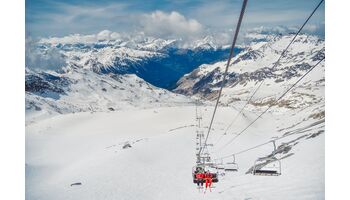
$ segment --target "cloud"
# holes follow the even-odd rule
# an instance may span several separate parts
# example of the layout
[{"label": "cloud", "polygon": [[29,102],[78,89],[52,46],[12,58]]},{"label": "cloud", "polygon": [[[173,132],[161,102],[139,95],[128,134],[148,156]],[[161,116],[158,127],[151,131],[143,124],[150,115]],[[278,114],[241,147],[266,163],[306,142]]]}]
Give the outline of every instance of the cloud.
[{"label": "cloud", "polygon": [[207,2],[202,4],[194,8],[193,9],[189,14],[189,16],[199,20],[200,23],[204,24],[209,27],[214,28],[233,28],[234,24],[236,23],[236,19],[238,18],[239,12],[240,7],[235,3],[234,5],[232,2],[220,1],[209,1]]},{"label": "cloud", "polygon": [[146,14],[134,15],[133,20],[130,21],[130,24],[133,24],[135,28],[134,31],[116,32],[108,30],[104,30],[96,34],[71,34],[67,36],[59,37],[55,37],[43,38],[39,41],[42,43],[51,43],[55,44],[62,43],[68,44],[83,43],[95,43],[100,40],[107,40],[130,39],[131,37],[135,40],[146,37],[150,37],[166,39],[182,39],[184,42],[196,40],[204,36],[205,31],[204,26],[194,19],[189,19],[184,16],[178,12],[174,11],[168,13],[160,11],[157,11]]},{"label": "cloud", "polygon": [[106,5],[96,4],[78,5],[59,2],[50,2],[49,8],[54,8],[51,12],[45,11],[35,13],[31,13],[31,10],[27,11],[26,16],[26,27],[28,32],[35,36],[45,37],[52,36],[61,36],[78,33],[81,34],[91,34],[97,31],[107,29],[129,31],[135,28],[134,28],[137,13],[131,12],[128,8],[129,4],[125,3],[113,3]]},{"label": "cloud", "polygon": [[[205,0],[179,0],[175,1],[153,0],[143,4],[136,0],[125,0],[115,1],[111,0],[97,1],[92,0],[80,1],[38,1],[30,0],[26,7],[26,28],[34,37],[64,36],[77,33],[82,34],[93,34],[97,31],[106,29],[114,31],[123,32],[143,31],[147,34],[159,37],[169,37],[178,36],[182,37],[195,36],[208,29],[220,31],[235,27],[242,4],[242,0],[221,0],[217,1]],[[316,5],[315,1],[293,0],[284,0],[280,1],[272,0],[268,0],[260,1],[256,0],[248,3],[241,30],[255,27],[264,26],[276,26],[281,25],[290,26],[301,25]],[[311,19],[310,23],[318,24],[324,22],[324,3]]]},{"label": "cloud", "polygon": [[325,37],[325,24],[323,21],[322,23],[314,24],[309,24],[305,26],[303,30],[304,30],[305,33],[314,34],[319,36],[323,38]]},{"label": "cloud", "polygon": [[141,18],[140,23],[142,27],[142,31],[147,35],[165,38],[174,37],[187,38],[196,37],[203,33],[203,25],[198,22],[197,20],[193,19],[187,19],[186,17],[175,11],[169,12],[171,13],[167,13],[160,11],[156,11],[149,14],[144,14]]},{"label": "cloud", "polygon": [[[313,1],[291,0],[284,0],[280,1],[272,0],[257,1],[257,0],[248,2],[243,20],[241,29],[242,31],[262,26],[266,27],[285,26],[292,27],[297,26],[301,26],[306,19],[317,4]],[[183,12],[188,16],[198,20],[201,23],[211,29],[219,30],[231,28],[235,28],[239,15],[242,4],[242,0],[234,0],[228,1],[222,0],[224,1],[206,1],[193,8],[190,12]],[[324,3],[315,13],[309,22],[309,24],[318,24],[324,22]]]},{"label": "cloud", "polygon": [[99,40],[113,40],[120,39],[121,37],[121,35],[119,33],[110,31],[108,30],[104,30],[102,31],[96,35],[96,38]]},{"label": "cloud", "polygon": [[26,37],[25,50],[25,66],[30,69],[52,70],[58,70],[65,66],[66,66],[66,61],[65,56],[60,53],[56,48],[50,48],[48,49],[44,52],[40,51],[37,46],[37,41],[35,41],[31,38],[30,37]]},{"label": "cloud", "polygon": [[115,40],[122,39],[126,37],[125,33],[123,35],[117,32],[113,32],[109,30],[104,30],[96,34],[83,35],[79,34],[72,34],[67,36],[61,37],[56,37],[42,38],[38,41],[39,43],[64,44],[75,44],[79,43],[88,44],[92,44],[97,42],[101,40]]},{"label": "cloud", "polygon": [[[251,33],[270,34],[281,34],[283,35],[292,33],[296,33],[299,29],[301,27],[297,26],[260,26],[258,27],[252,28],[245,30],[245,33]],[[324,30],[324,24],[308,24],[302,29],[301,33],[305,33],[315,35],[322,37],[322,33],[319,31]]]},{"label": "cloud", "polygon": [[259,26],[261,27],[257,27],[247,30],[247,32],[250,32],[264,34],[287,34],[289,33],[298,31],[298,28],[296,27],[278,26],[268,27],[270,26]]}]

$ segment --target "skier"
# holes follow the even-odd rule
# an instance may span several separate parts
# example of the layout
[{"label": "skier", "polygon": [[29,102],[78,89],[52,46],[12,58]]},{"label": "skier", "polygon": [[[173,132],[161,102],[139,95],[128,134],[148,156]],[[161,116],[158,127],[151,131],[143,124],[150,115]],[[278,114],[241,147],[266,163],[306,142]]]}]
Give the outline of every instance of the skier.
[{"label": "skier", "polygon": [[197,183],[198,187],[201,183],[201,186],[203,186],[203,182],[204,174],[202,172],[198,172],[196,175]]},{"label": "skier", "polygon": [[203,172],[199,171],[196,175],[198,189],[201,190],[199,189],[203,188],[204,178],[205,176]]},{"label": "skier", "polygon": [[213,175],[208,171],[205,173],[205,179],[206,191],[209,186],[210,193],[211,192],[212,180]]}]

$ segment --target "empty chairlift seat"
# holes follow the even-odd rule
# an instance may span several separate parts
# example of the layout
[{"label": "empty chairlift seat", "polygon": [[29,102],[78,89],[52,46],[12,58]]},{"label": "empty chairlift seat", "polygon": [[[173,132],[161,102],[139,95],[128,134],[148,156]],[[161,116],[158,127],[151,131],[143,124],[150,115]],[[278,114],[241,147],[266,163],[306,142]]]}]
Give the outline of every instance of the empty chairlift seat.
[{"label": "empty chairlift seat", "polygon": [[233,155],[233,159],[232,162],[227,162],[224,167],[225,167],[225,171],[230,172],[237,172],[238,170],[238,164],[237,164],[235,159],[235,155]]},{"label": "empty chairlift seat", "polygon": [[221,161],[220,159],[218,163],[218,160],[216,160],[215,167],[216,170],[218,175],[220,175],[224,176],[225,174],[225,164],[224,166],[223,161],[221,158]]},{"label": "empty chairlift seat", "polygon": [[252,170],[253,175],[272,176],[277,176],[281,175],[281,161],[275,157],[276,147],[275,140],[270,141],[273,145],[274,150],[273,151],[273,155],[269,157],[260,158],[258,159],[254,162],[253,171]]},{"label": "empty chairlift seat", "polygon": [[253,169],[253,175],[270,176],[277,176],[281,175],[281,163],[279,159],[273,158],[259,158],[259,159],[255,161]]},{"label": "empty chairlift seat", "polygon": [[238,171],[238,167],[237,163],[226,163],[225,166],[225,171],[231,172],[235,172]]}]

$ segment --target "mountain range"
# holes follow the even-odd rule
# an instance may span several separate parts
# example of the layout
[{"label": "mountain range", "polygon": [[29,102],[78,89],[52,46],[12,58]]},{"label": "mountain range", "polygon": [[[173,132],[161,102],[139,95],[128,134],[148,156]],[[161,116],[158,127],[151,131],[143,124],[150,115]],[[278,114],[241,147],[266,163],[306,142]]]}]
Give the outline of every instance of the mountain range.
[{"label": "mountain range", "polygon": [[[292,39],[293,35],[284,35],[270,36],[268,40],[252,42],[251,45],[243,50],[235,56],[229,67],[228,74],[228,78],[225,82],[221,103],[230,104],[234,102],[243,102],[247,100],[263,80],[265,82],[252,100],[252,104],[257,105],[266,105],[271,102],[295,82],[302,75],[325,56],[325,45],[323,40],[315,36],[307,35],[300,35],[293,43],[278,63],[276,62],[285,48]],[[193,71],[185,75],[178,81],[177,86],[174,92],[190,96],[197,96],[204,99],[211,100],[215,100],[220,87],[222,83],[222,78],[226,65],[226,61],[221,61],[213,64],[203,64]],[[290,95],[282,106],[293,108],[297,106],[296,102],[303,102],[303,104],[312,104],[316,102],[320,102],[324,100],[324,62],[321,66],[314,70],[318,72],[310,74],[306,81],[302,82],[298,88],[293,92]]]},{"label": "mountain range", "polygon": [[[228,46],[218,45],[212,36],[208,36],[184,46],[181,39],[175,40],[146,37],[141,39],[136,38],[128,38],[109,40],[99,40],[92,42],[83,43],[69,40],[45,39],[41,39],[34,47],[40,50],[38,54],[46,55],[50,52],[58,52],[64,58],[67,68],[79,68],[90,69],[96,73],[103,74],[113,73],[116,74],[134,74],[155,86],[167,89],[172,89],[176,86],[176,82],[185,74],[190,72],[201,64],[208,63],[213,63],[221,60],[226,59],[229,51]],[[241,48],[236,48],[236,52],[240,52]]]},{"label": "mountain range", "polygon": [[[65,58],[66,65],[56,70],[34,70],[30,67],[26,67],[26,102],[27,116],[34,116],[39,113],[43,114],[94,111],[110,111],[122,109],[126,107],[146,107],[151,104],[193,103],[192,97],[199,98],[210,102],[216,98],[222,77],[228,52],[228,46],[217,46],[210,36],[196,42],[186,48],[180,46],[180,40],[169,40],[150,38],[146,38],[140,41],[132,40],[125,41],[119,40],[103,40],[91,43],[84,43],[64,42],[50,39],[42,40],[36,44],[36,48],[43,56],[54,49]],[[230,105],[234,102],[238,105],[245,102],[260,82],[264,81],[262,88],[251,101],[250,106],[254,109],[271,104],[276,97],[284,91],[299,77],[324,56],[324,40],[312,35],[300,35],[275,67],[274,64],[291,39],[293,35],[250,34],[249,36],[255,38],[250,44],[236,49],[234,58],[229,69],[228,79],[226,80],[221,101],[222,105]],[[301,107],[324,101],[324,64],[316,70],[320,72],[315,74],[316,79],[310,74],[310,79],[294,91],[280,106],[287,108]]]},{"label": "mountain range", "polygon": [[[25,71],[26,109],[26,198],[31,199],[144,199],[298,199],[324,199],[325,75],[325,66],[323,61],[306,76],[283,98],[276,102],[280,95],[292,87],[294,83],[325,56],[325,41],[315,36],[303,34],[298,36],[280,61],[276,63],[283,50],[292,39],[293,35],[250,33],[251,42],[237,48],[229,68],[219,105],[207,144],[214,166],[235,162],[239,166],[237,172],[215,169],[220,181],[204,195],[193,182],[191,171],[196,165],[197,144],[196,133],[207,130],[222,81],[229,46],[215,46],[209,36],[197,45],[181,46],[179,40],[147,39],[137,40],[104,40],[89,42],[51,39],[41,40],[32,50],[42,56],[38,61],[48,61],[49,66],[57,64],[58,68],[39,69],[29,65],[37,62],[29,62]],[[282,175],[273,177],[253,176],[252,171],[256,166],[260,169],[279,170]],[[169,172],[175,172],[174,181],[169,181]],[[269,106],[273,106],[264,115],[259,117]],[[202,119],[199,127],[197,119]]]}]

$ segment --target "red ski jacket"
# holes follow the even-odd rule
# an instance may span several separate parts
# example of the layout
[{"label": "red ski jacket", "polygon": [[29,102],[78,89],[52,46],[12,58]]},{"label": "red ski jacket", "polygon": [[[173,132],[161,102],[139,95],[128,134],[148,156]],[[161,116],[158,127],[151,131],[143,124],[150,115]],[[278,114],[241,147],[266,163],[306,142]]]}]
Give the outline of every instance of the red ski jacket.
[{"label": "red ski jacket", "polygon": [[213,177],[211,173],[206,173],[205,176],[205,178],[212,178]]},{"label": "red ski jacket", "polygon": [[204,178],[204,174],[200,173],[197,173],[196,176],[197,179],[203,179]]}]

